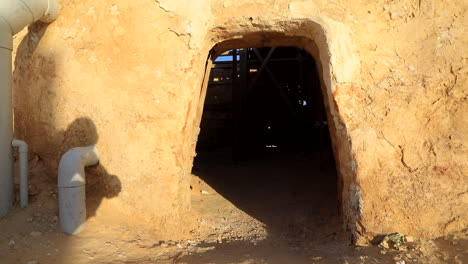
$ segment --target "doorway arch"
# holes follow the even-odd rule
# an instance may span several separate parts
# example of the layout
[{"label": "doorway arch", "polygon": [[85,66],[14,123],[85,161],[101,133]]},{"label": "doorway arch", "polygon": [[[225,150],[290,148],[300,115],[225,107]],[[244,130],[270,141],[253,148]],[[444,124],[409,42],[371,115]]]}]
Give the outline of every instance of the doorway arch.
[{"label": "doorway arch", "polygon": [[350,231],[356,239],[364,231],[362,226],[358,225],[363,205],[360,189],[357,183],[356,176],[357,165],[352,154],[352,150],[345,119],[338,106],[335,99],[339,87],[358,84],[359,66],[359,61],[353,49],[349,30],[342,24],[335,21],[320,19],[315,20],[302,18],[271,21],[257,17],[242,17],[229,20],[221,25],[211,28],[206,35],[204,45],[201,53],[207,60],[205,71],[199,83],[203,83],[198,93],[199,97],[195,100],[193,120],[189,120],[193,123],[192,143],[189,150],[194,153],[198,136],[211,66],[211,61],[224,52],[231,49],[257,47],[282,47],[293,46],[304,49],[314,57],[319,74],[322,94],[329,126],[329,131],[338,174],[338,198],[343,228]]}]

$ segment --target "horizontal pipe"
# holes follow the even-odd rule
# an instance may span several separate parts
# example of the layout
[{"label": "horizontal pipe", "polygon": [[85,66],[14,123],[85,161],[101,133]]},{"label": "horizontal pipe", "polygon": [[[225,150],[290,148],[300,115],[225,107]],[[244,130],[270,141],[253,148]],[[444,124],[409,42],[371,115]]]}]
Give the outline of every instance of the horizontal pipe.
[{"label": "horizontal pipe", "polygon": [[22,208],[26,208],[28,205],[28,146],[26,142],[19,140],[15,139],[11,142],[13,147],[18,147],[19,159],[20,186],[20,204]]},{"label": "horizontal pipe", "polygon": [[9,24],[11,35],[14,35],[20,31],[28,25],[40,20],[44,22],[49,23],[56,19],[59,11],[58,2],[57,0],[2,0],[0,3],[0,16],[5,22]]},{"label": "horizontal pipe", "polygon": [[76,147],[71,149],[64,154],[61,159],[59,164],[58,171],[58,187],[74,187],[78,186],[85,185],[86,182],[84,170],[84,167],[89,166],[96,165],[99,161],[99,152],[95,146],[88,146],[86,147]]}]

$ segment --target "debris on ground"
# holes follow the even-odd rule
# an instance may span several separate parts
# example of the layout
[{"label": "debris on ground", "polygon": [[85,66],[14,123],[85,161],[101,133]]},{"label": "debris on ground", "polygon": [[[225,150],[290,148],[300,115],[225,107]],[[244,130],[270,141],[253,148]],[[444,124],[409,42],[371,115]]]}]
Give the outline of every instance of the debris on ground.
[{"label": "debris on ground", "polygon": [[388,235],[380,236],[380,241],[377,246],[383,249],[392,249],[402,251],[406,251],[413,250],[417,249],[417,246],[415,242],[415,238],[411,236],[407,236],[399,233],[393,233]]}]

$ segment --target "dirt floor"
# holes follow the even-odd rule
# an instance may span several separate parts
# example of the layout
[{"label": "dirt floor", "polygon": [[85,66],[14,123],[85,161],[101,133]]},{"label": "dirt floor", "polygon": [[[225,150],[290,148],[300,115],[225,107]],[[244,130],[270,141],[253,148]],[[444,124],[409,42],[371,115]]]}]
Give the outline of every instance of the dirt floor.
[{"label": "dirt floor", "polygon": [[[468,233],[459,233],[451,236],[428,241],[415,240],[407,250],[384,249],[377,246],[358,247],[351,244],[351,235],[340,228],[336,195],[335,172],[330,168],[321,171],[316,154],[305,155],[301,154],[281,153],[271,149],[259,156],[250,157],[246,162],[233,165],[225,151],[215,151],[200,156],[196,163],[192,184],[192,217],[196,223],[188,239],[180,241],[163,241],[158,238],[157,231],[149,230],[135,222],[122,222],[116,213],[109,209],[104,209],[88,219],[85,230],[78,235],[70,236],[61,233],[57,219],[57,192],[51,183],[31,183],[38,188],[32,188],[31,205],[25,209],[16,208],[0,221],[0,264],[21,263],[30,264],[51,263],[254,263],[393,263],[397,264],[412,263],[468,263]],[[93,206],[92,196],[87,206]]]}]

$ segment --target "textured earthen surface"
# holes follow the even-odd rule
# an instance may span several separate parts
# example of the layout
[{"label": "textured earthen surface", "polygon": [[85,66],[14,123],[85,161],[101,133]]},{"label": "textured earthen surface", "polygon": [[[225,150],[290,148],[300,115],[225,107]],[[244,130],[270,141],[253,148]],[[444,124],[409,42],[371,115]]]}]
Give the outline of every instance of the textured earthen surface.
[{"label": "textured earthen surface", "polygon": [[[62,154],[72,146],[96,144],[101,154],[101,164],[92,176],[104,184],[100,194],[102,200],[96,212],[110,208],[169,237],[183,236],[189,229],[187,214],[190,208],[190,175],[200,119],[200,93],[209,51],[252,46],[292,45],[306,48],[319,62],[335,153],[341,179],[341,199],[344,225],[359,237],[369,234],[398,232],[419,237],[431,238],[461,230],[467,226],[467,193],[468,78],[467,53],[468,39],[465,33],[468,16],[468,5],[462,1],[345,1],[232,1],[228,0],[178,1],[160,0],[116,1],[62,0],[60,18],[51,25],[35,24],[15,37],[14,98],[15,136],[30,143],[31,157],[36,154],[54,172]],[[54,184],[55,173],[48,173],[43,180]]]}]

